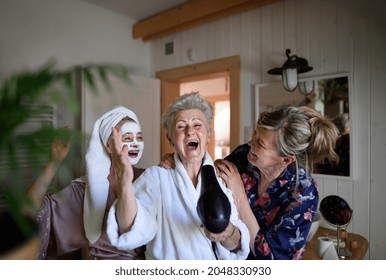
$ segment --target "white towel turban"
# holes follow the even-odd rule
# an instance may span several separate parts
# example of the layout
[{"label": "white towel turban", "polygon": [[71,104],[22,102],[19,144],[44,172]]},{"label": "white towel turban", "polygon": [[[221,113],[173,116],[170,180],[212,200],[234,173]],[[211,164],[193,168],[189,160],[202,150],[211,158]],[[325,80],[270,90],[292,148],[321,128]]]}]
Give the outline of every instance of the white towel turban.
[{"label": "white towel turban", "polygon": [[98,240],[101,234],[103,219],[105,212],[106,204],[109,191],[109,185],[108,176],[110,172],[110,158],[105,147],[114,127],[125,117],[129,117],[135,121],[140,126],[138,119],[135,113],[122,106],[118,106],[107,112],[95,122],[90,138],[87,152],[85,157],[86,165],[86,176],[87,182],[84,200],[84,211],[83,215],[85,232],[89,242],[94,243]]}]

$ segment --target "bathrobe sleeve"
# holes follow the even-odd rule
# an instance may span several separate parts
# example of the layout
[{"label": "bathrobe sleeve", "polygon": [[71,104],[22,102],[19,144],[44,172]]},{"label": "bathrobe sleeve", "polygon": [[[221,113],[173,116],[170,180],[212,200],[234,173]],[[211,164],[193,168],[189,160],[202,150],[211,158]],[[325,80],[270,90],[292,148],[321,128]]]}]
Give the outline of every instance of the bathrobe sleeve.
[{"label": "bathrobe sleeve", "polygon": [[[156,166],[147,169],[137,180],[133,185],[138,207],[138,211],[132,227],[129,231],[119,235],[118,226],[115,214],[115,203],[109,212],[107,233],[112,244],[120,249],[131,249],[147,244],[146,259],[215,259],[210,240],[205,236],[196,208],[199,195],[199,191],[193,185],[183,166],[174,170],[167,170]],[[249,231],[239,218],[231,190],[220,184],[231,205],[231,222],[241,231],[241,249],[235,253],[230,251],[217,242],[217,258],[225,260],[246,259],[249,252]]]},{"label": "bathrobe sleeve", "polygon": [[134,185],[138,209],[137,214],[132,227],[129,231],[119,235],[118,224],[116,218],[116,200],[108,213],[107,228],[107,233],[111,243],[119,249],[127,250],[136,248],[146,244],[154,238],[158,230],[157,220],[157,207],[160,198],[159,191],[159,180],[156,179],[157,173],[151,168],[149,168],[137,179]]}]

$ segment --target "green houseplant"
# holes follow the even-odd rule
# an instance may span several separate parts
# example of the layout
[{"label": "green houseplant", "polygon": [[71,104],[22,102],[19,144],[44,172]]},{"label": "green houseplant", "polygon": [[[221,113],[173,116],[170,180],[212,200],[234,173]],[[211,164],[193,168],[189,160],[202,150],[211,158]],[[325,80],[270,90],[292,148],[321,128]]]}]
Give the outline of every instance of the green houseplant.
[{"label": "green houseplant", "polygon": [[[57,69],[53,60],[36,69],[18,72],[0,80],[0,206],[0,225],[2,229],[6,229],[5,236],[0,245],[0,258],[30,237],[36,235],[37,226],[34,222],[34,217],[27,215],[25,210],[32,206],[30,199],[26,194],[26,190],[30,182],[25,179],[27,173],[37,178],[43,166],[49,160],[50,144],[55,138],[65,141],[72,137],[74,145],[80,145],[82,136],[79,131],[68,129],[64,130],[45,123],[39,127],[33,127],[34,119],[45,115],[50,107],[43,104],[55,104],[59,106],[66,106],[71,114],[77,115],[80,111],[80,104],[77,95],[75,68],[63,69]],[[97,95],[96,79],[101,80],[104,86],[109,89],[110,85],[107,77],[111,74],[127,81],[129,72],[127,68],[121,65],[109,64],[88,64],[78,68],[85,84]],[[24,258],[19,254],[17,258]]]}]

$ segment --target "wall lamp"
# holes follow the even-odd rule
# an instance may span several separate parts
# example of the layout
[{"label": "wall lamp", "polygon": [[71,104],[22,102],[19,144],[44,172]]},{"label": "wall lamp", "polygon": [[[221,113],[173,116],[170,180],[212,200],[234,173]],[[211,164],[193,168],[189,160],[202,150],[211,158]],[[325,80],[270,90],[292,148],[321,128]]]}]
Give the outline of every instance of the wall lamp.
[{"label": "wall lamp", "polygon": [[308,95],[312,93],[314,89],[314,81],[310,80],[311,81],[304,81],[299,83],[298,74],[299,74],[311,71],[314,68],[310,66],[309,67],[307,59],[302,58],[295,55],[291,55],[291,50],[286,48],[286,53],[287,59],[281,68],[274,68],[268,71],[268,74],[277,75],[282,75],[282,79],[283,87],[287,90],[292,92],[299,86],[300,92],[304,95]]}]

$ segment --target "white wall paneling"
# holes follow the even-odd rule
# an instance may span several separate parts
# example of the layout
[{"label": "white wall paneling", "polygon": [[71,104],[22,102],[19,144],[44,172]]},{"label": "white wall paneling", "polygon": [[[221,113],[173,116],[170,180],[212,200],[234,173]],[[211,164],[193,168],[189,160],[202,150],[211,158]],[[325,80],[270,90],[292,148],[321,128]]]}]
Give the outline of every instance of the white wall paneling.
[{"label": "white wall paneling", "polygon": [[[385,150],[385,133],[377,132],[380,128],[379,120],[386,120],[385,102],[379,103],[385,91],[385,56],[383,51],[386,47],[384,27],[380,27],[376,24],[349,11],[337,7],[323,0],[283,0],[266,6],[182,32],[174,35],[177,53],[175,57],[163,57],[160,49],[168,38],[159,39],[151,43],[154,72],[239,54],[241,59],[241,105],[240,144],[242,140],[244,127],[253,126],[256,118],[253,114],[255,101],[253,92],[255,84],[263,84],[278,81],[280,77],[267,74],[267,70],[282,65],[285,59],[285,49],[290,48],[293,54],[306,58],[314,69],[301,77],[324,75],[346,72],[350,74],[350,91],[353,156],[353,173],[351,178],[315,176],[319,184],[321,198],[329,194],[337,194],[348,200],[354,211],[353,220],[348,229],[368,237],[370,242],[369,259],[386,259],[386,243],[382,242],[386,230],[379,222],[385,223],[383,214],[386,208],[380,201],[386,199],[386,189],[382,183],[385,171],[385,154],[379,150]],[[194,63],[183,58],[188,48],[197,48],[197,59]]]},{"label": "white wall paneling", "polygon": [[386,36],[379,36],[379,34],[385,33],[385,28],[377,26],[370,33],[371,39],[370,74],[370,92],[371,94],[370,103],[370,162],[369,166],[371,191],[370,194],[370,227],[371,225],[370,239],[373,247],[377,248],[371,256],[377,259],[384,258],[384,244],[386,217],[384,214],[385,197],[386,198],[385,192],[386,186],[384,178],[385,177],[386,149],[386,130],[385,125],[386,115],[385,117],[386,100],[385,96],[386,90],[386,77],[385,73],[386,65],[386,55],[385,50],[386,40]]}]

